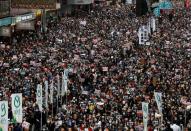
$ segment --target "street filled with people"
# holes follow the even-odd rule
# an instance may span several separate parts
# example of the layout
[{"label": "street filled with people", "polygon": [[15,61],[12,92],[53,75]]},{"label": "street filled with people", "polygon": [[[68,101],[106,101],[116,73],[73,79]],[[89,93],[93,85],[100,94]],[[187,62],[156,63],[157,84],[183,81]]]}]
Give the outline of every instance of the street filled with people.
[{"label": "street filled with people", "polygon": [[[156,31],[149,35],[149,44],[140,45],[138,38],[138,30],[141,25],[146,25],[149,17],[153,16],[151,13],[137,18],[130,6],[124,5],[112,5],[114,6],[101,7],[97,6],[89,13],[82,16],[64,17],[59,21],[48,26],[46,33],[32,32],[27,34],[20,34],[15,36],[12,43],[6,42],[1,42],[0,47],[0,100],[7,100],[11,102],[11,94],[16,93],[22,93],[23,99],[23,123],[27,123],[23,130],[47,130],[51,131],[56,130],[85,130],[138,131],[143,131],[143,121],[142,102],[149,103],[148,131],[160,130],[169,131],[185,127],[191,131],[191,109],[190,111],[191,100],[191,12],[183,9],[175,9],[172,19],[163,15],[156,23]],[[53,83],[54,91],[51,97],[50,88],[48,89],[48,107],[44,105],[41,113],[36,102],[36,93],[37,85],[41,83],[43,90],[43,97],[45,100],[45,81],[48,81],[49,88]],[[11,109],[11,105],[9,102],[9,118],[10,122],[9,127],[17,131],[21,130],[22,123],[15,123],[11,121],[13,117]],[[154,95],[154,92],[162,92],[162,115],[158,110]],[[63,91],[62,80],[64,70],[68,70],[68,81],[66,90]],[[49,99],[53,97],[53,102]]]}]

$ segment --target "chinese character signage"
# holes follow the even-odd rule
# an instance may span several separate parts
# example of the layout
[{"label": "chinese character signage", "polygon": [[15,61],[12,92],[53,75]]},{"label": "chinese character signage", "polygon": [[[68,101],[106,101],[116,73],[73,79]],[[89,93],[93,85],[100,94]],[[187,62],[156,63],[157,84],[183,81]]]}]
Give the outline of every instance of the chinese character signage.
[{"label": "chinese character signage", "polygon": [[26,8],[30,9],[28,8],[33,9],[56,9],[56,0],[12,0],[11,3],[12,8]]},{"label": "chinese character signage", "polygon": [[9,0],[0,0],[0,18],[3,17],[5,17],[9,15],[10,8],[9,4]]}]

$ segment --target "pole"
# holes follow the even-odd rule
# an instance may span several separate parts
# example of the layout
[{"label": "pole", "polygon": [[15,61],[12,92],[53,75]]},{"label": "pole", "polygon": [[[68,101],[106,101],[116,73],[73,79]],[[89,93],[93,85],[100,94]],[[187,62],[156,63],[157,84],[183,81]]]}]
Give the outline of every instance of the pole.
[{"label": "pole", "polygon": [[46,12],[44,8],[42,8],[41,11],[41,32],[44,32],[42,33],[46,32]]},{"label": "pole", "polygon": [[[58,107],[59,109],[58,103],[59,105],[58,99],[59,101],[59,97],[57,93],[57,114],[59,110]],[[58,94],[58,91],[57,92]]]},{"label": "pole", "polygon": [[40,130],[42,131],[42,110],[41,113],[41,129]]},{"label": "pole", "polygon": [[163,114],[161,112],[161,128],[163,125]]},{"label": "pole", "polygon": [[43,15],[43,9],[41,9],[41,32],[43,32],[43,17],[44,13]]},{"label": "pole", "polygon": [[44,34],[46,31],[46,12],[44,8],[43,9],[43,28]]},{"label": "pole", "polygon": [[186,123],[187,119],[186,114],[187,116],[187,110],[185,108],[185,129],[186,127]]}]

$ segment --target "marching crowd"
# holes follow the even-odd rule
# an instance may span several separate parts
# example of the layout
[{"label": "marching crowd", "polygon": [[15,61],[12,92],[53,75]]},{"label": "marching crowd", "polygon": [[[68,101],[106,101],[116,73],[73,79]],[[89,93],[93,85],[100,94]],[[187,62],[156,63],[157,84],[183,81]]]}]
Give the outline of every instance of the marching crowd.
[{"label": "marching crowd", "polygon": [[[191,12],[177,9],[171,21],[166,17],[162,17],[162,21],[157,24],[157,30],[150,35],[150,45],[139,45],[137,36],[138,30],[141,25],[146,25],[148,18],[153,14],[149,14],[141,17],[136,17],[129,6],[121,5],[116,6],[102,7],[97,7],[84,17],[65,17],[58,22],[49,26],[46,34],[33,33],[19,35],[15,37],[12,43],[1,43],[0,52],[0,100],[9,100],[12,93],[23,93],[23,104],[24,122],[29,124],[25,127],[31,130],[41,130],[41,117],[42,119],[43,130],[47,130],[51,131],[56,130],[88,130],[135,131],[143,131],[143,120],[141,102],[149,102],[149,113],[148,130],[151,131],[160,129],[166,131],[175,130],[183,126],[191,130],[191,114],[189,107],[191,100],[191,56]],[[49,109],[43,107],[42,116],[36,104],[36,90],[37,84],[42,84],[44,89],[44,83],[46,79],[50,83],[54,80],[54,100],[53,104],[49,104]],[[59,93],[57,86],[57,77],[60,76],[60,82],[62,73],[65,69],[69,69],[68,78],[68,89],[63,96],[56,97]],[[154,97],[154,91],[162,92],[163,110],[163,115],[159,114]],[[10,123],[10,127],[13,127],[17,131],[21,130],[20,124]],[[12,119],[11,107],[9,104],[9,119]]]}]

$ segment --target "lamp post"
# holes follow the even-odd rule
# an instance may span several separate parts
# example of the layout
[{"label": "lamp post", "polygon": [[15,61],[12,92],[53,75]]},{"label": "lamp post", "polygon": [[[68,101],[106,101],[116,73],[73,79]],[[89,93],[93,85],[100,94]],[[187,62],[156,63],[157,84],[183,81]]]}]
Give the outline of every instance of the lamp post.
[{"label": "lamp post", "polygon": [[41,8],[41,32],[45,33],[46,31],[46,13],[45,8]]}]

